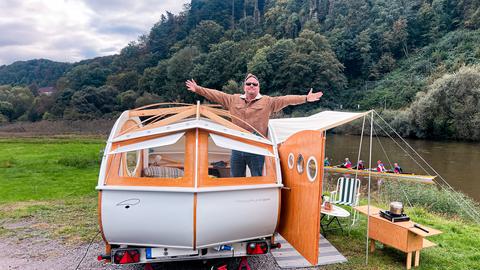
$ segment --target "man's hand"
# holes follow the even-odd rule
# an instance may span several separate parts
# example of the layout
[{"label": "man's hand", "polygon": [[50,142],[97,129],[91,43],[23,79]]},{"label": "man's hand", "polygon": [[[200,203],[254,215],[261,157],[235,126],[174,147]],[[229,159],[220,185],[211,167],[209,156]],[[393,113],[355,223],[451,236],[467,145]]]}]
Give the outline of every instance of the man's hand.
[{"label": "man's hand", "polygon": [[187,88],[189,91],[196,92],[197,87],[199,87],[195,81],[196,80],[191,79],[193,80],[187,80],[186,83]]},{"label": "man's hand", "polygon": [[311,88],[307,96],[307,102],[312,102],[317,101],[323,96],[323,92],[319,92],[313,93],[313,88]]}]

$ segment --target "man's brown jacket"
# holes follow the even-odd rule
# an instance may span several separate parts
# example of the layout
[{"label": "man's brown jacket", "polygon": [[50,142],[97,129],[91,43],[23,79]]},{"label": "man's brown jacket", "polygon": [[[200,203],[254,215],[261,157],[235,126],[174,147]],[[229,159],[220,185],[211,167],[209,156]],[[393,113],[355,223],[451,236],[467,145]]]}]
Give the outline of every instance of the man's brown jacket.
[{"label": "man's brown jacket", "polygon": [[[291,95],[275,97],[266,96],[258,94],[256,98],[249,102],[245,99],[245,95],[235,94],[227,94],[220,91],[197,86],[195,92],[203,96],[213,102],[221,104],[226,109],[234,116],[238,117],[252,126],[267,138],[268,134],[268,121],[272,113],[277,112],[289,105],[296,105],[304,103],[307,101],[306,95]],[[255,132],[252,128],[241,121],[234,118],[231,122],[251,132]]]}]

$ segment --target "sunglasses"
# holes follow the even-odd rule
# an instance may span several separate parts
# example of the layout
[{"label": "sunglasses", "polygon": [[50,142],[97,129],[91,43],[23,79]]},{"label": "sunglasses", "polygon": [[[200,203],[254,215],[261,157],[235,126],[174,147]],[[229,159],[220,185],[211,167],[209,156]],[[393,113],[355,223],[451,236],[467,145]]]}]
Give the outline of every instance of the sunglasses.
[{"label": "sunglasses", "polygon": [[258,86],[258,83],[250,82],[246,82],[245,85],[248,86],[253,86],[251,85],[255,86]]}]

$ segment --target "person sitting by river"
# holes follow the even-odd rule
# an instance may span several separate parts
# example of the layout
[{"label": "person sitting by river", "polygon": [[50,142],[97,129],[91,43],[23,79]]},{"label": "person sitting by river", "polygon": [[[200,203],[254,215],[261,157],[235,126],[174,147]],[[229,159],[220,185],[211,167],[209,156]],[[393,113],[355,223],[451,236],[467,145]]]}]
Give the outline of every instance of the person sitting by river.
[{"label": "person sitting by river", "polygon": [[394,173],[399,174],[403,173],[402,168],[397,164],[399,163],[394,163]]},{"label": "person sitting by river", "polygon": [[324,166],[331,166],[330,162],[328,157],[327,156],[324,160]]},{"label": "person sitting by river", "polygon": [[345,158],[345,162],[340,166],[343,168],[351,169],[352,168],[352,164],[349,160],[349,158]]},{"label": "person sitting by river", "polygon": [[359,170],[363,170],[365,169],[364,165],[363,160],[359,160],[356,167],[353,168]]},{"label": "person sitting by river", "polygon": [[384,165],[381,160],[378,160],[377,163],[377,172],[385,172],[387,171]]}]

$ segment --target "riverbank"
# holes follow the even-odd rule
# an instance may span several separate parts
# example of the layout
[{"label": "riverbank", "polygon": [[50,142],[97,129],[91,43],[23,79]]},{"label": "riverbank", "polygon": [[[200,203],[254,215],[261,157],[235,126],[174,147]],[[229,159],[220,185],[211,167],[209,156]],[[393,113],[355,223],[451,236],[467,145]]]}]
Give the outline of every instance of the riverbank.
[{"label": "riverbank", "polygon": [[[0,257],[0,262],[15,265],[20,269],[64,269],[67,265],[75,266],[85,252],[89,242],[98,232],[97,211],[97,194],[95,189],[99,167],[99,154],[104,146],[104,140],[91,138],[57,139],[28,138],[30,139],[0,139],[0,148],[4,149],[0,154],[0,243],[8,243],[10,258]],[[422,251],[421,269],[475,269],[480,259],[480,226],[453,214],[435,214],[422,207],[413,207],[406,212],[417,222],[441,230],[443,234],[429,238],[439,246]],[[320,269],[404,269],[405,254],[387,247],[381,248],[369,257],[369,265],[365,265],[365,238],[366,222],[362,216],[359,223],[347,233],[333,232],[328,235],[328,239],[348,259],[347,263],[324,267]],[[102,243],[97,234],[93,248],[87,255],[80,269],[116,269],[96,262],[97,251],[103,251]],[[272,258],[269,256],[250,259],[253,269],[278,269]],[[156,269],[188,269],[191,265],[183,263],[156,266]],[[25,258],[38,251],[41,247],[49,249],[44,259],[33,256],[30,261]],[[57,257],[68,259],[68,264],[61,264]],[[118,269],[137,269],[129,267],[121,267]],[[22,249],[22,253],[13,251]]]}]

